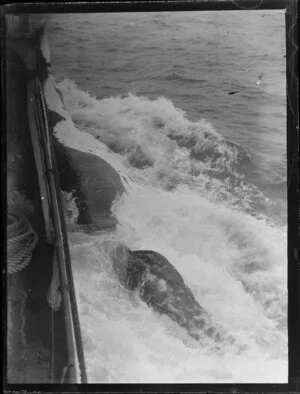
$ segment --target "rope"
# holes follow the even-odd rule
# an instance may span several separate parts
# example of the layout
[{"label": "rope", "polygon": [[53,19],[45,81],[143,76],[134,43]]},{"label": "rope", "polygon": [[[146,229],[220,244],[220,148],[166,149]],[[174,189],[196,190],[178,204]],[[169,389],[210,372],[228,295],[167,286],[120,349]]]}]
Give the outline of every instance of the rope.
[{"label": "rope", "polygon": [[21,214],[12,213],[8,213],[7,218],[7,257],[8,273],[10,274],[18,272],[25,268],[31,261],[32,257],[32,253],[38,242],[38,237],[27,218]]}]

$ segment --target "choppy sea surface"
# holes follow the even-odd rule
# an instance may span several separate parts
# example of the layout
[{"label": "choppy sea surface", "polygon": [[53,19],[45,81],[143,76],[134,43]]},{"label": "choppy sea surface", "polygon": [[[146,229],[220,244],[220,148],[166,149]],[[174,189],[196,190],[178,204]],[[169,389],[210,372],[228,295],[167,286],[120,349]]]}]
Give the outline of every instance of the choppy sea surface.
[{"label": "choppy sea surface", "polygon": [[[285,39],[284,13],[280,11],[229,11],[225,12],[188,12],[100,14],[73,14],[51,15],[47,27],[51,47],[52,69],[66,109],[76,127],[107,146],[117,162],[125,166],[136,187],[113,204],[113,211],[119,222],[116,232],[90,235],[78,231],[69,235],[84,343],[89,382],[111,382],[154,383],[287,382],[287,322],[286,116]],[[216,323],[222,325],[244,348],[225,346],[221,352],[197,342],[175,323],[149,309],[136,294],[124,289],[114,276],[105,245],[112,239],[124,242],[132,249],[150,249],[160,252],[176,267],[200,304],[209,312]]]}]

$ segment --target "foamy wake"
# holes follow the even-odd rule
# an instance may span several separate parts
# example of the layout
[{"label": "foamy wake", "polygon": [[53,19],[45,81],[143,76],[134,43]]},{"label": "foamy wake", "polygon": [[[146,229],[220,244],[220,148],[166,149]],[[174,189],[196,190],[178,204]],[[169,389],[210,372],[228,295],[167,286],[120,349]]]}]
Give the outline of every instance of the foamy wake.
[{"label": "foamy wake", "polygon": [[[287,375],[286,310],[285,272],[282,262],[284,258],[280,244],[283,235],[264,224],[240,212],[233,215],[227,208],[219,209],[213,204],[178,192],[167,192],[145,189],[134,195],[128,195],[114,205],[114,212],[120,222],[116,233],[90,236],[79,233],[70,235],[72,259],[74,265],[89,377],[91,382],[251,382],[284,381]],[[219,352],[192,339],[183,329],[166,317],[157,314],[146,306],[138,297],[137,293],[125,289],[115,277],[107,249],[116,241],[123,241],[132,249],[151,249],[160,252],[175,266],[191,289],[197,300],[211,315],[214,322],[222,326],[238,343],[246,345],[242,352],[235,346],[224,345],[223,352]]]},{"label": "foamy wake", "polygon": [[[253,215],[255,203],[266,204],[270,203],[256,188],[243,179],[242,166],[251,159],[246,151],[237,145],[224,140],[206,121],[192,122],[165,97],[152,100],[130,94],[124,98],[114,97],[99,100],[79,90],[72,81],[63,81],[58,86],[63,95],[65,109],[76,126],[76,133],[64,130],[66,145],[71,141],[75,146],[80,130],[88,150],[92,139],[107,147],[103,152],[112,164],[122,168],[138,185],[133,189],[128,189],[121,199],[114,203],[113,212],[119,223],[115,233],[87,235],[82,233],[69,233],[89,378],[89,382],[199,382],[285,382],[287,377],[286,288],[286,231],[271,225],[262,217],[258,218]],[[202,307],[237,341],[246,345],[243,351],[234,346],[224,346],[224,352],[215,352],[209,347],[197,342],[175,323],[166,317],[158,315],[144,304],[135,293],[125,289],[116,279],[111,266],[108,250],[117,241],[124,242],[131,250],[152,249],[164,255],[178,270]]]},{"label": "foamy wake", "polygon": [[63,95],[65,108],[78,128],[100,141],[113,152],[119,156],[119,161],[129,168],[131,172],[140,183],[154,185],[169,191],[184,185],[214,201],[220,201],[229,203],[254,214],[272,203],[258,188],[244,179],[243,171],[247,166],[251,166],[251,158],[249,153],[239,145],[225,139],[218,134],[209,122],[204,119],[194,122],[190,121],[182,110],[176,108],[170,100],[164,97],[151,100],[146,97],[130,94],[124,97],[110,97],[99,100],[88,93],[79,90],[74,82],[70,80],[64,80],[57,85]]}]

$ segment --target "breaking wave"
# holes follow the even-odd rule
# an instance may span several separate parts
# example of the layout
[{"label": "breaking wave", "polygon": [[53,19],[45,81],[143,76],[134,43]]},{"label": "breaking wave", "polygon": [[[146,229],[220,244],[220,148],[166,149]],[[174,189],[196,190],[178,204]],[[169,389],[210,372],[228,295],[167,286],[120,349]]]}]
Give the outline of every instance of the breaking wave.
[{"label": "breaking wave", "polygon": [[224,139],[205,118],[193,123],[188,119],[185,112],[176,107],[169,99],[162,97],[152,100],[146,97],[129,94],[124,97],[110,97],[99,100],[79,90],[74,82],[69,80],[65,80],[57,85],[64,96],[64,102],[67,110],[70,114],[74,123],[80,128],[102,142],[121,158],[130,167],[137,178],[146,184],[161,187],[165,190],[172,190],[184,185],[207,198],[224,203],[228,202],[255,215],[272,203],[257,187],[246,180],[244,174],[251,166],[251,157],[249,152],[237,143]]},{"label": "breaking wave", "polygon": [[[99,99],[79,89],[72,80],[64,80],[56,85],[62,94],[65,108],[79,130],[90,135],[107,146],[115,160],[125,166],[138,185],[135,189],[124,194],[113,206],[113,212],[119,223],[115,232],[88,235],[80,232],[70,234],[70,243],[75,279],[78,286],[78,299],[90,382],[245,382],[255,382],[280,381],[286,376],[287,343],[286,328],[286,228],[277,226],[265,213],[272,202],[257,187],[247,180],[247,172],[252,165],[250,153],[242,146],[221,136],[205,118],[192,123],[184,111],[175,107],[171,100],[164,97],[153,99],[133,94]],[[178,270],[198,301],[209,313],[214,321],[222,326],[240,343],[246,345],[242,351],[235,346],[224,346],[223,353],[212,352],[210,347],[196,342],[171,320],[152,311],[133,293],[123,288],[114,276],[108,251],[115,241],[122,241],[132,250],[152,249],[164,255]]]}]

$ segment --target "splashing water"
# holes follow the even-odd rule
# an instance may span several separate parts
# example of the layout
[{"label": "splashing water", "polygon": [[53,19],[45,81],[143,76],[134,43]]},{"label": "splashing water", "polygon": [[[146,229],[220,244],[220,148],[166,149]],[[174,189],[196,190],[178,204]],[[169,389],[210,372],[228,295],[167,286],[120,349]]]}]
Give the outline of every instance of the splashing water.
[{"label": "splashing water", "polygon": [[227,201],[231,204],[256,214],[260,213],[272,203],[257,187],[246,180],[243,171],[251,166],[251,157],[248,151],[239,145],[221,137],[207,121],[203,119],[196,122],[189,121],[183,111],[175,107],[171,101],[163,97],[153,100],[131,94],[125,97],[116,97],[106,98],[100,101],[86,93],[80,91],[72,81],[66,80],[57,85],[64,95],[64,103],[74,122],[80,129],[90,134],[107,145],[111,150],[121,156],[122,162],[129,166],[132,173],[140,183],[150,184],[166,190],[170,190],[186,185],[195,192],[219,202]]},{"label": "splashing water", "polygon": [[[251,165],[251,156],[244,147],[222,138],[206,120],[191,123],[183,111],[175,107],[171,101],[163,97],[152,100],[132,94],[122,97],[112,97],[99,100],[79,90],[71,80],[65,80],[57,85],[63,96],[66,110],[81,133],[88,133],[107,146],[116,160],[126,167],[130,176],[136,180],[138,187],[124,194],[113,206],[113,212],[119,223],[115,232],[88,235],[81,232],[71,232],[69,236],[87,364],[89,382],[157,383],[162,382],[283,382],[287,374],[286,299],[286,228],[276,226],[273,219],[264,214],[271,202],[257,187],[247,181],[246,172]],[[220,324],[237,342],[246,345],[242,351],[235,345],[224,344],[222,352],[214,351],[209,344],[197,342],[175,323],[165,316],[160,316],[141,301],[136,293],[126,289],[118,282],[112,269],[109,253],[115,242],[123,242],[132,250],[146,249],[154,250],[164,255],[180,273],[201,306],[207,310],[216,324]]]}]

